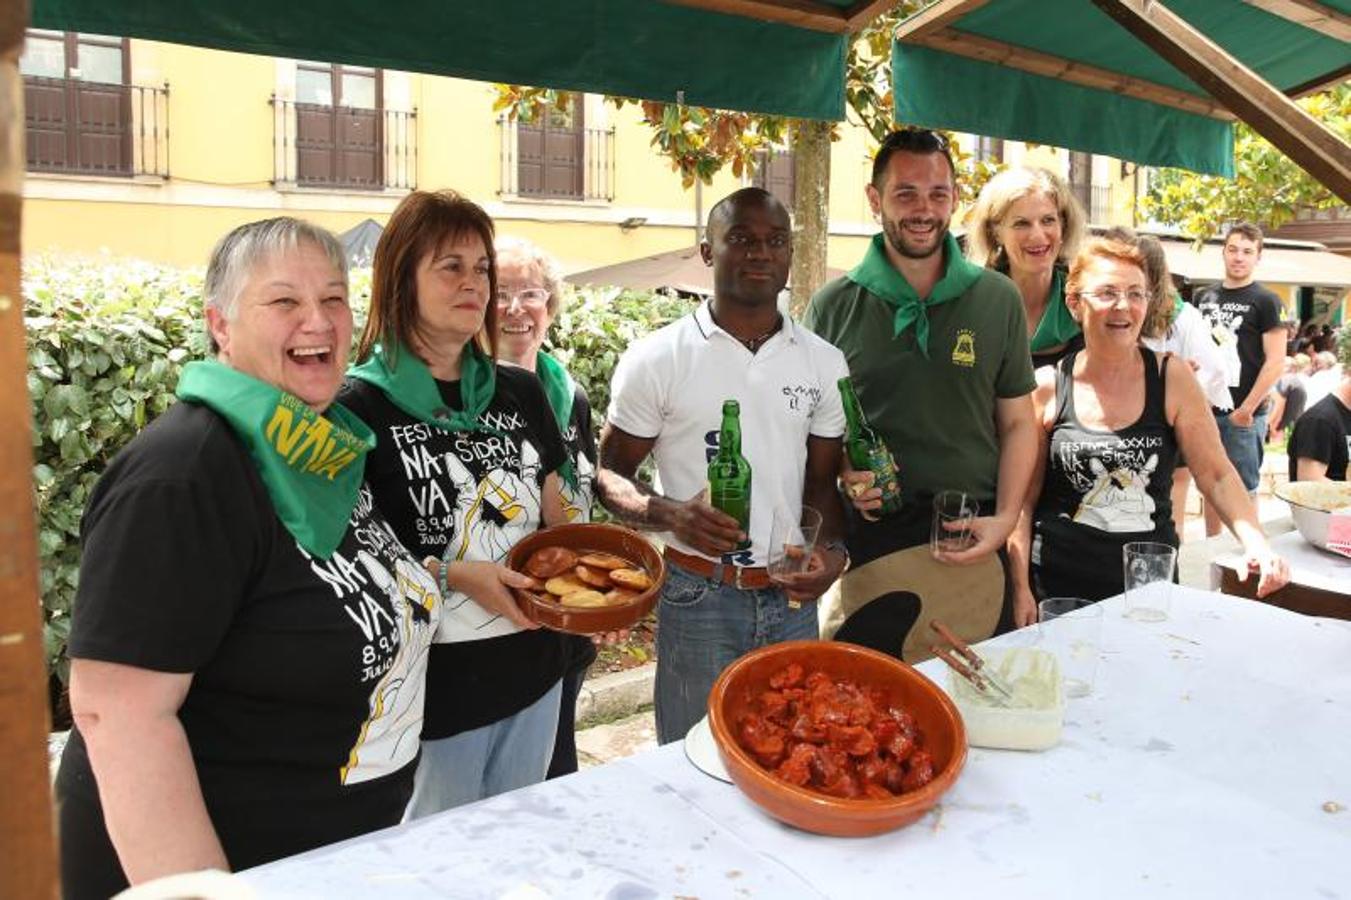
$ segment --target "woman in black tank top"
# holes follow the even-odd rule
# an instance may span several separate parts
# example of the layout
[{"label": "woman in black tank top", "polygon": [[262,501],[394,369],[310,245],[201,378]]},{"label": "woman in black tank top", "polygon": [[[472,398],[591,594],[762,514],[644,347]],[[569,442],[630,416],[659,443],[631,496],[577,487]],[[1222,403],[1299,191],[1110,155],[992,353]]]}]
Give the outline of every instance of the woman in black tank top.
[{"label": "woman in black tank top", "polygon": [[1287,564],[1272,552],[1259,525],[1253,503],[1224,453],[1209,406],[1190,368],[1138,346],[1141,328],[1158,299],[1154,299],[1142,254],[1133,236],[1128,240],[1097,238],[1088,242],[1075,258],[1066,283],[1066,304],[1083,329],[1084,350],[1068,355],[1053,369],[1039,370],[1034,402],[1046,441],[1020,523],[1009,544],[1018,626],[1037,621],[1036,601],[1052,595],[1100,600],[1123,591],[1122,546],[1131,541],[1155,541],[1178,546],[1168,494],[1179,451],[1184,451],[1202,494],[1215,506],[1241,542],[1251,568],[1260,571],[1259,597],[1288,582]]},{"label": "woman in black tank top", "polygon": [[1044,484],[1035,512],[1031,561],[1036,589],[1040,596],[1077,596],[1097,600],[1122,591],[1121,550],[1131,541],[1155,541],[1177,546],[1179,542],[1172,522],[1170,490],[1177,454],[1177,442],[1165,415],[1164,388],[1169,358],[1157,359],[1153,352],[1140,347],[1144,373],[1145,399],[1143,412],[1133,424],[1113,430],[1085,427],[1075,414],[1073,369],[1078,353],[1071,354],[1058,363],[1055,388],[1056,409]]}]

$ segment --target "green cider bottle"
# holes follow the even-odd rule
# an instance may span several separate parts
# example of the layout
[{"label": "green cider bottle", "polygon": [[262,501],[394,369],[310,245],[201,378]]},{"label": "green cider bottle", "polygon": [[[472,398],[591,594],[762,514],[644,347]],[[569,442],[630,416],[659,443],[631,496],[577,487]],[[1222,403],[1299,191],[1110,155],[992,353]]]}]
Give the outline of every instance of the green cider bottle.
[{"label": "green cider bottle", "polygon": [[708,465],[709,500],[711,505],[736,519],[747,539],[736,546],[736,551],[749,548],[752,475],[750,464],[741,453],[741,432],[738,400],[726,400],[723,405],[722,418],[717,452]]},{"label": "green cider bottle", "polygon": [[850,378],[846,376],[837,382],[842,399],[847,425],[845,440],[845,449],[852,467],[859,471],[870,471],[874,473],[874,485],[882,490],[881,514],[890,514],[898,512],[902,506],[896,464],[890,449],[867,421]]}]

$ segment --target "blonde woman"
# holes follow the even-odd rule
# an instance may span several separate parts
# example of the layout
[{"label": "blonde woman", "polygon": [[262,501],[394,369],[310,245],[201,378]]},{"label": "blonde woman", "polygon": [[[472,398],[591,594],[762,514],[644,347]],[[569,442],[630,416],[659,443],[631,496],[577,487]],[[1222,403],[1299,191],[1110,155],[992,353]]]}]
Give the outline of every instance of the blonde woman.
[{"label": "blonde woman", "polygon": [[1067,267],[1084,236],[1086,216],[1064,179],[1042,168],[1010,168],[994,176],[985,185],[967,219],[967,257],[975,263],[1008,274],[1019,290],[1025,311],[1034,367],[1050,365],[1081,345],[1080,328],[1066,309],[1064,288]]}]

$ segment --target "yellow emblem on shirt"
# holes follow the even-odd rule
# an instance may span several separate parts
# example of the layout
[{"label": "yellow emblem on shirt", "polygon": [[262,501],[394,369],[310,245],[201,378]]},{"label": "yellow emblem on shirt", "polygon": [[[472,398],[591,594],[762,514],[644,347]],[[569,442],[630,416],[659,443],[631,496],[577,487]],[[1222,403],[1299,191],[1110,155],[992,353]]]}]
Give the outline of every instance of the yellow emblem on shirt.
[{"label": "yellow emblem on shirt", "polygon": [[955,344],[950,358],[954,364],[972,368],[976,363],[975,340],[974,330],[966,329],[960,329],[957,333]]}]

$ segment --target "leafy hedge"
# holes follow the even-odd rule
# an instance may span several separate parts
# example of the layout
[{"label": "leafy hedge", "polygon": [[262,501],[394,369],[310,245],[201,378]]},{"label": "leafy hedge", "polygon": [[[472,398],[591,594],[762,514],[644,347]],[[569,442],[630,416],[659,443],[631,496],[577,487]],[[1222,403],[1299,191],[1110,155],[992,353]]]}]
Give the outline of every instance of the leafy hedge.
[{"label": "leafy hedge", "polygon": [[620,355],[636,339],[680,317],[695,308],[694,301],[665,294],[612,288],[588,288],[577,289],[559,314],[552,329],[548,348],[567,368],[577,382],[586,390],[598,427],[609,404],[611,375]]},{"label": "leafy hedge", "polygon": [[[65,650],[78,576],[80,519],[92,488],[115,453],[151,420],[174,402],[173,391],[184,362],[204,356],[206,344],[200,316],[201,270],[176,270],[143,262],[40,258],[26,263],[23,278],[29,368],[27,376],[34,428],[34,472],[47,658],[52,669],[64,682],[68,668]],[[690,302],[656,294],[587,288],[579,291],[558,319],[554,349],[589,394],[599,418],[608,404],[610,375],[621,352],[632,340],[693,308]],[[355,270],[352,275],[353,308],[360,330],[369,297],[370,270]]]}]

